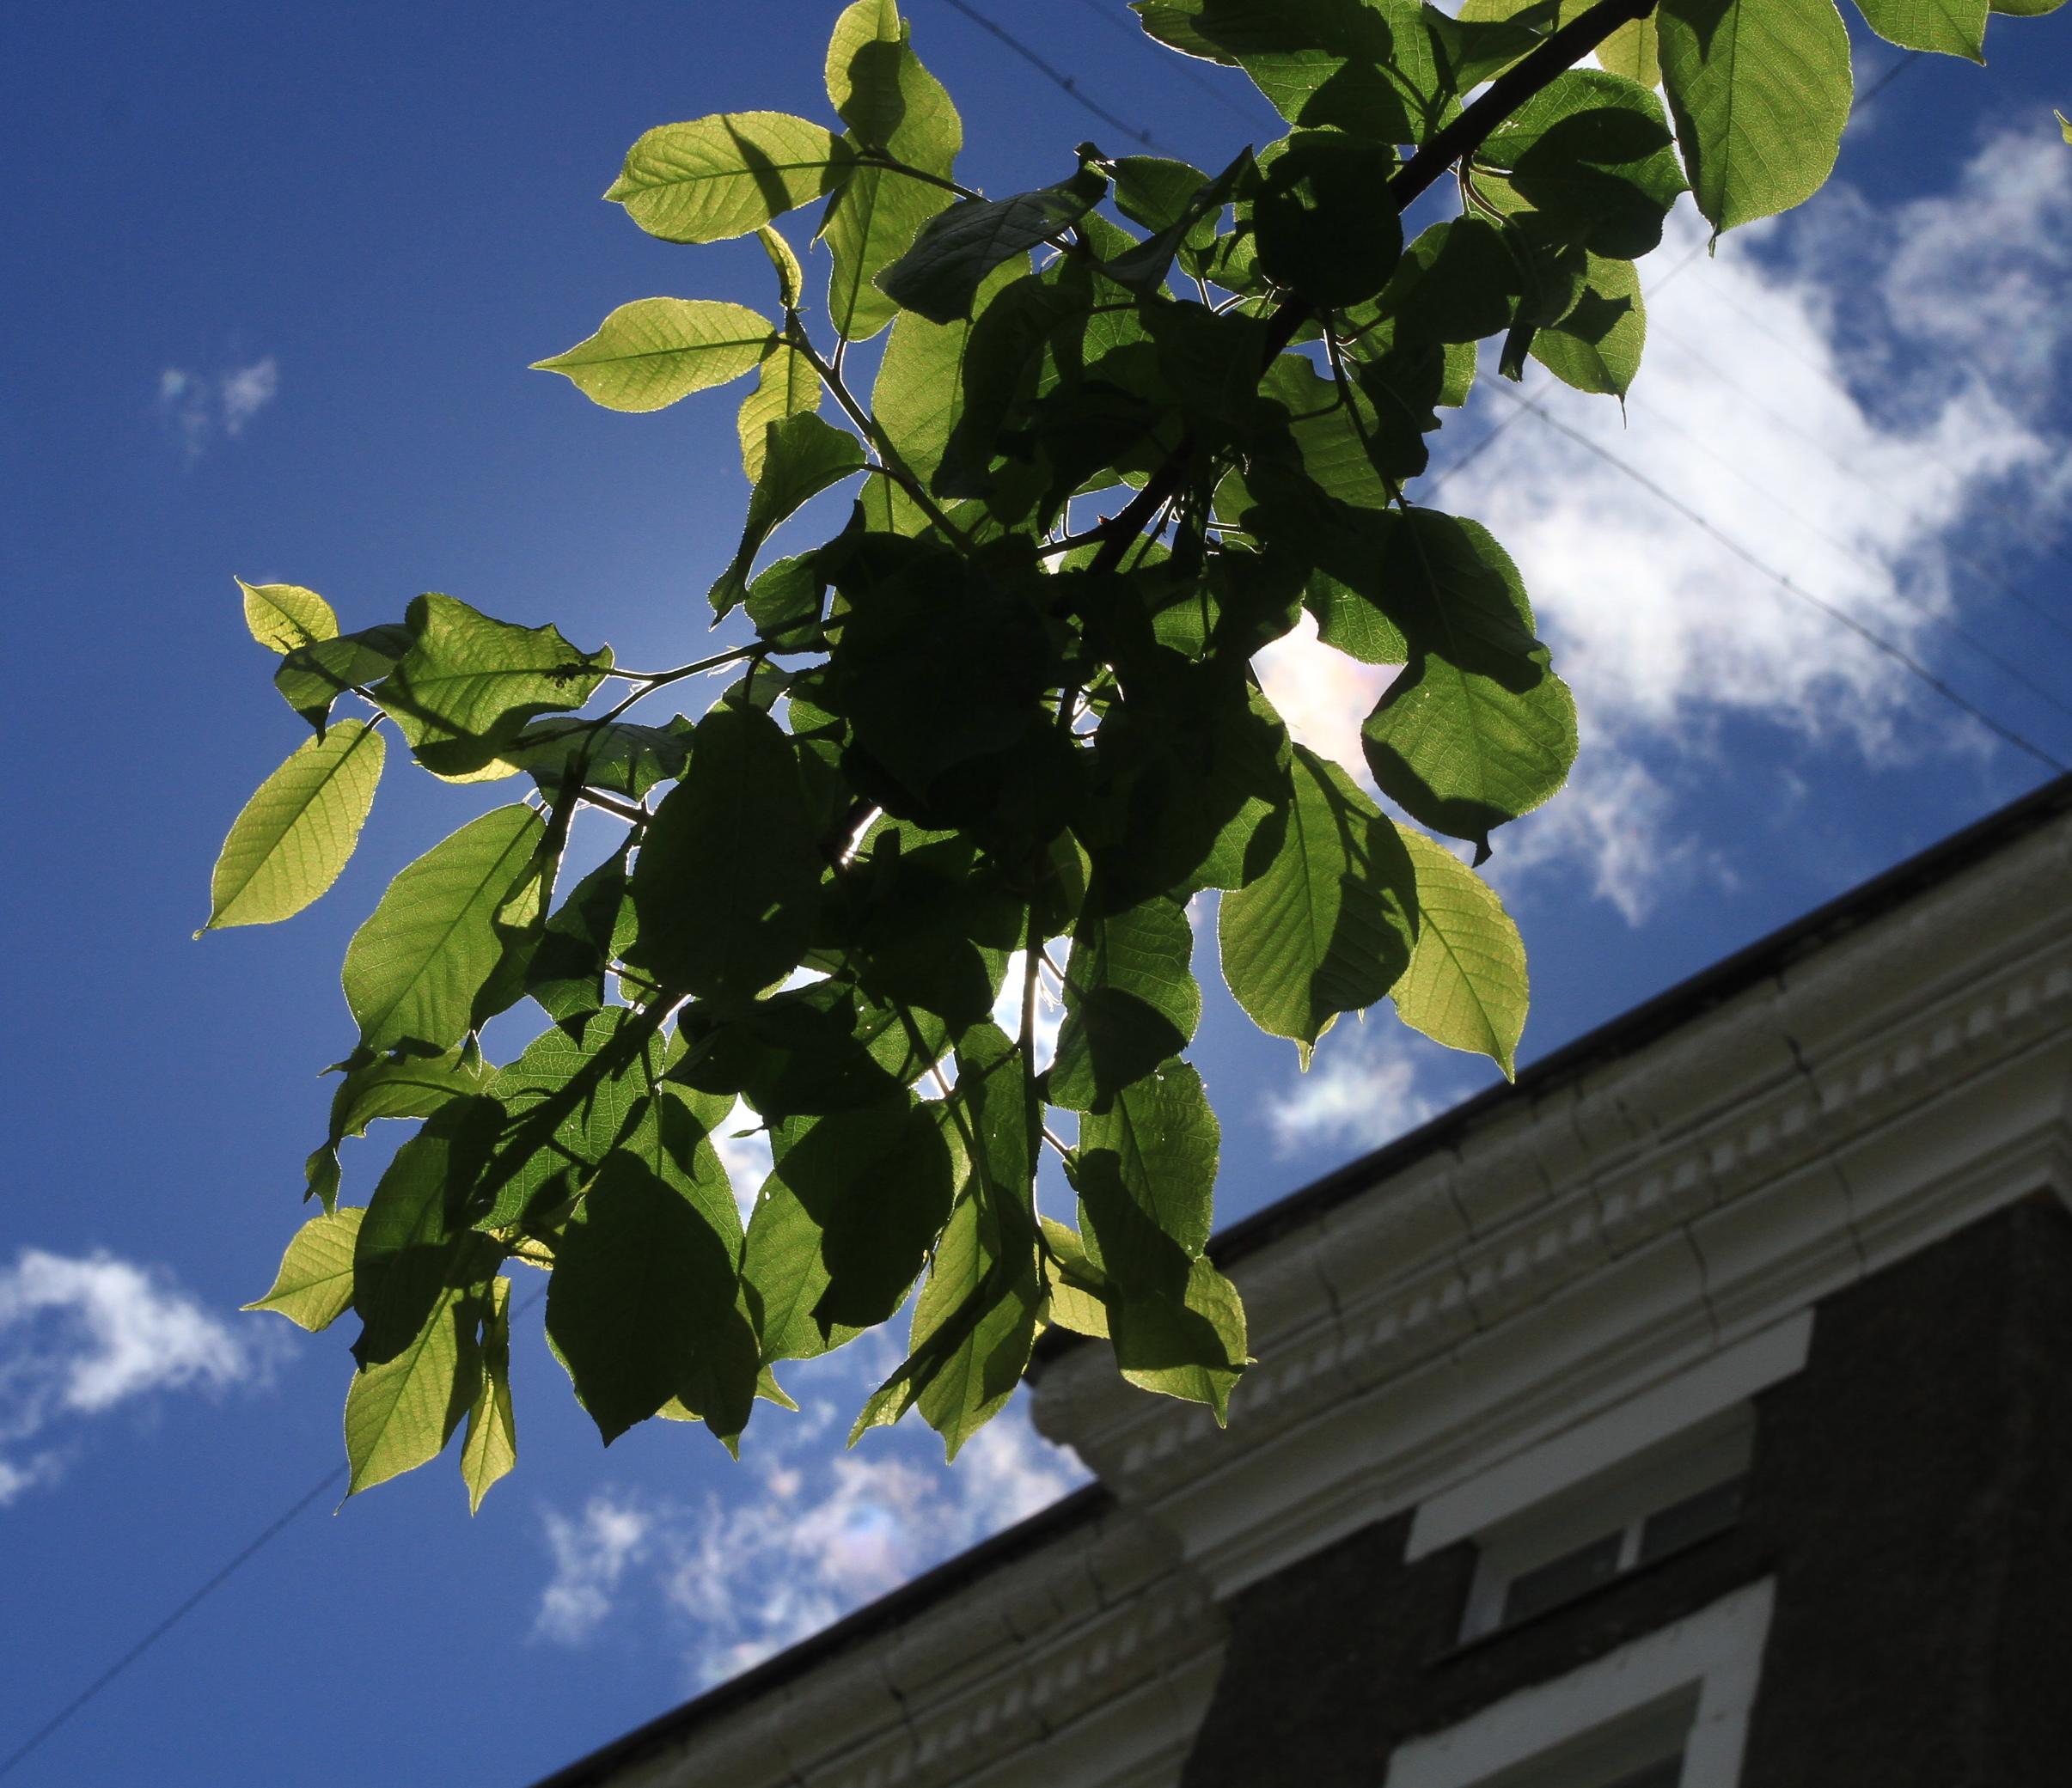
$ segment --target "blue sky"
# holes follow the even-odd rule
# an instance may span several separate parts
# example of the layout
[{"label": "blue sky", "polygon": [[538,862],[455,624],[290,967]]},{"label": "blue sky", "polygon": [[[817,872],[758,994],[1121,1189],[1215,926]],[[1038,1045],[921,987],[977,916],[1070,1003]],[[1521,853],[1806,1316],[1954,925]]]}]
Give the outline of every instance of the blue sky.
[{"label": "blue sky", "polygon": [[[659,666],[696,653],[704,586],[730,552],[744,493],[727,393],[643,418],[608,415],[526,363],[577,341],[615,303],[653,293],[765,299],[768,271],[752,243],[690,251],[651,241],[597,198],[642,128],[730,107],[825,113],[818,76],[833,3],[423,6],[86,5],[15,18],[0,78],[0,138],[11,174],[9,351],[0,376],[0,519],[18,693],[6,902],[13,1005],[8,1175],[0,1213],[1,1757],[94,1677],[336,1462],[346,1342],[234,1310],[263,1290],[299,1214],[299,1163],[323,1122],[319,1069],[350,1040],[334,973],[345,939],[396,867],[503,790],[471,796],[394,768],[361,851],[336,890],[293,925],[191,941],[223,829],[298,733],[239,619],[232,574],[312,585],[354,626],[391,619],[425,589]],[[2046,772],[1805,600],[1837,607],[2048,753],[2072,758],[2072,160],[2049,114],[2072,101],[2072,40],[2063,21],[1995,22],[1988,72],[1922,58],[1853,127],[1837,185],[1798,219],[1701,253],[1688,226],[1648,265],[1654,338],[1629,410],[1527,383],[1548,419],[1482,396],[1439,459],[1502,427],[1433,500],[1485,520],[1518,558],[1583,710],[1586,751],[1573,790],[1501,839],[1493,870],[1533,954],[1528,1060],[2030,787]],[[800,1380],[805,1417],[761,1419],[737,1468],[699,1432],[637,1431],[604,1454],[538,1341],[535,1315],[517,1350],[521,1466],[472,1523],[449,1464],[300,1520],[12,1777],[21,1783],[180,1782],[530,1779],[1067,1486],[1074,1470],[1012,1418],[945,1476],[925,1432],[835,1449],[872,1359]],[[1244,1215],[1487,1080],[1377,1020],[1329,1036],[1305,1081],[1287,1047],[1247,1035],[1214,986],[1199,1058],[1225,1119],[1224,1219]],[[1210,91],[1103,0],[1027,0],[1002,16],[1164,147],[1214,168],[1275,126],[1238,76]],[[999,190],[1054,178],[1080,137],[1126,144],[944,0],[912,0],[918,46],[963,108],[966,179]],[[1282,708],[1327,747],[1373,692],[1296,641],[1268,668]],[[1801,592],[1792,595],[1556,423],[1650,478]],[[349,1161],[349,1198],[365,1196],[381,1152]],[[1866,82],[1898,59],[1867,45]]]}]

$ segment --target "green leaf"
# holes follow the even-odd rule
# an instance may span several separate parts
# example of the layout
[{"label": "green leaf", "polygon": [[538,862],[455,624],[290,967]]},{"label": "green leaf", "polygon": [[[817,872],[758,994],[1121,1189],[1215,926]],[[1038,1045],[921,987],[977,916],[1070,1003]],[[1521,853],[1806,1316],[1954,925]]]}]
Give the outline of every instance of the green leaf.
[{"label": "green leaf", "polygon": [[[902,312],[894,323],[873,384],[872,404],[875,422],[899,459],[924,484],[931,481],[962,417],[966,401],[965,352],[976,325],[963,316],[945,324],[932,323],[910,312]],[[904,532],[917,532],[927,521],[906,494],[887,479],[877,479],[866,494],[866,509],[886,506],[881,525]],[[982,317],[995,297],[1030,271],[1026,255],[1008,258],[982,282],[972,307],[973,317]]]},{"label": "green leaf", "polygon": [[[1552,239],[1611,256],[1632,258],[1651,252],[1659,242],[1664,216],[1685,186],[1660,101],[1636,82],[1597,70],[1577,69],[1561,74],[1519,108],[1477,150],[1477,162],[1508,170],[1512,191],[1534,209],[1519,220],[1539,239]],[[1827,3],[1827,0],[1793,0],[1794,4]]]},{"label": "green leaf", "polygon": [[926,1254],[949,1214],[953,1191],[951,1162],[937,1114],[897,1087],[892,1099],[857,1110],[788,1121],[779,1128],[779,1151],[764,1198],[796,1199],[818,1232],[817,1249],[825,1280],[808,1313],[823,1338],[839,1328],[859,1330],[886,1321],[896,1311],[925,1264]]},{"label": "green leaf", "polygon": [[807,553],[775,560],[749,583],[744,607],[758,634],[778,651],[818,650],[822,635],[819,625],[826,587],[819,575],[815,554]]},{"label": "green leaf", "polygon": [[822,127],[787,114],[771,112],[721,113],[649,130],[628,150],[621,174],[604,196],[619,203],[647,233],[675,242],[706,243],[748,234],[784,212],[834,189],[847,174],[854,159],[849,147]]},{"label": "green leaf", "polygon": [[1141,1388],[1208,1406],[1220,1425],[1226,1422],[1229,1396],[1249,1360],[1245,1315],[1236,1287],[1206,1258],[1190,1260],[1184,1288],[1177,1298],[1156,1293],[1115,1297],[1108,1312],[1109,1332],[1122,1377]]},{"label": "green leaf", "polygon": [[254,640],[279,655],[338,635],[335,613],[323,597],[303,587],[282,583],[254,585],[235,578],[241,593],[245,621]]},{"label": "green leaf", "polygon": [[331,887],[349,859],[374,798],[385,755],[385,742],[376,726],[348,721],[331,729],[326,738],[306,740],[256,790],[229,829],[211,876],[211,911],[203,930],[278,922],[305,908]]},{"label": "green leaf", "polygon": [[345,1414],[345,1436],[351,1473],[347,1495],[355,1494],[437,1457],[474,1401],[482,1382],[479,1302],[467,1291],[450,1289],[441,1295],[416,1338],[391,1358],[360,1367],[350,1385]]},{"label": "green leaf", "polygon": [[[826,74],[829,99],[851,131],[851,143],[880,150],[905,165],[948,180],[963,140],[961,121],[948,95],[909,47],[908,28],[891,0],[858,0],[838,18],[828,51]],[[910,247],[921,227],[949,204],[953,195],[938,185],[897,172],[861,163],[830,205],[822,232],[834,258],[828,293],[829,315],[838,333],[851,340],[868,339],[893,319],[899,307],[875,284],[877,275]]]},{"label": "green leaf", "polygon": [[1600,43],[1596,54],[1599,65],[1609,72],[1633,80],[1651,90],[1660,87],[1662,79],[1659,50],[1659,28],[1652,13],[1647,18],[1624,22]]},{"label": "green leaf", "polygon": [[761,365],[755,386],[742,401],[737,421],[744,470],[752,485],[761,479],[769,427],[795,416],[819,412],[826,394],[818,374],[804,356],[780,338],[771,340]]},{"label": "green leaf", "polygon": [[498,912],[527,871],[546,831],[538,815],[523,804],[503,807],[475,819],[404,868],[348,945],[342,973],[346,999],[361,1028],[361,1048],[376,1054],[402,1043],[435,1053],[455,1045],[475,1022],[477,1001],[504,956],[505,939],[496,922]]},{"label": "green leaf", "polygon": [[364,688],[381,680],[410,646],[409,630],[392,623],[341,637],[315,641],[290,649],[274,676],[275,685],[291,708],[322,733],[337,696],[356,687]]},{"label": "green leaf", "polygon": [[274,1310],[308,1332],[320,1332],[352,1305],[354,1246],[364,1211],[357,1207],[346,1207],[310,1218],[297,1231],[284,1253],[273,1285],[261,1298],[241,1307],[245,1310]]},{"label": "green leaf", "polygon": [[1296,1040],[1304,1055],[1341,1011],[1364,1010],[1390,991],[1410,961],[1416,925],[1413,870],[1395,828],[1339,766],[1297,745],[1293,768],[1294,798],[1279,850],[1262,876],[1222,899],[1218,928],[1224,973],[1237,1001],[1262,1030]]},{"label": "green leaf", "polygon": [[1410,965],[1392,991],[1398,1014],[1406,1024],[1446,1047],[1488,1055],[1513,1078],[1515,1051],[1525,1022],[1529,992],[1524,947],[1515,926],[1488,885],[1444,847],[1407,827],[1400,833],[1415,869],[1418,931]]},{"label": "green leaf", "polygon": [[1382,143],[1421,142],[1452,114],[1457,102],[1429,27],[1414,0],[1133,0],[1148,33],[1183,52],[1238,64],[1289,123],[1358,131]]},{"label": "green leaf", "polygon": [[1983,43],[1989,12],[1987,0],[1856,0],[1858,9],[1873,31],[1891,43],[1910,49],[1952,54],[1983,64]]},{"label": "green leaf", "polygon": [[1083,1115],[1072,1176],[1079,1197],[1083,1234],[1096,1263],[1124,1294],[1183,1295],[1191,1260],[1200,1256],[1210,1231],[1220,1129],[1197,1071],[1177,1059],[1117,1093],[1108,1111]]},{"label": "green leaf", "polygon": [[957,1207],[938,1243],[928,1279],[915,1305],[909,1345],[917,1356],[936,1345],[915,1398],[923,1417],[944,1438],[946,1459],[953,1460],[963,1443],[1005,1406],[1020,1382],[1033,1344],[1042,1292],[1032,1248],[1018,1242],[1005,1244],[977,1198],[968,1198]]},{"label": "green leaf", "polygon": [[781,233],[767,224],[757,229],[756,235],[778,278],[779,308],[787,311],[798,309],[803,296],[803,271],[794,251]]},{"label": "green leaf", "polygon": [[1409,508],[1390,519],[1393,552],[1388,559],[1415,647],[1408,669],[1384,693],[1362,729],[1365,754],[1380,789],[1423,824],[1474,841],[1486,851],[1488,831],[1538,805],[1562,784],[1578,748],[1574,703],[1536,640],[1521,653],[1517,642],[1531,639],[1533,615],[1514,564],[1478,523]]},{"label": "green leaf", "polygon": [[[736,1277],[729,1250],[700,1211],[633,1156],[616,1152],[608,1158],[560,1241],[549,1286],[546,1325],[606,1443],[677,1395],[715,1353],[730,1346]],[[745,1404],[753,1398],[755,1365],[752,1346],[748,1351]],[[714,1410],[699,1410],[712,1421]]]},{"label": "green leaf", "polygon": [[1105,915],[1091,907],[1080,918],[1065,971],[1064,1019],[1048,1079],[1049,1102],[1079,1111],[1105,1108],[1118,1093],[1185,1049],[1200,1019],[1201,993],[1189,967],[1194,933],[1183,903],[1159,895],[1120,912]]},{"label": "green leaf", "polygon": [[328,1212],[334,1208],[339,1175],[337,1146],[345,1137],[362,1135],[375,1119],[426,1118],[456,1098],[481,1091],[491,1071],[476,1048],[464,1045],[437,1055],[380,1056],[348,1070],[333,1097],[327,1139],[307,1160],[308,1195],[319,1197]]},{"label": "green leaf", "polygon": [[531,369],[561,372],[596,404],[617,411],[639,412],[661,409],[690,394],[728,381],[757,367],[776,331],[763,317],[741,305],[720,301],[653,297],[620,306],[609,314],[594,334],[562,353],[534,363]]},{"label": "green leaf", "polygon": [[748,577],[755,556],[772,532],[810,498],[860,470],[865,462],[863,448],[855,436],[806,411],[767,424],[764,467],[750,498],[742,539],[733,560],[708,592],[716,616],[724,616],[746,599]]},{"label": "green leaf", "polygon": [[878,287],[897,304],[940,326],[972,315],[974,303],[990,273],[1079,221],[1107,192],[1107,180],[1092,168],[1084,168],[1067,182],[999,200],[962,200],[930,220],[910,248],[878,277]]},{"label": "green leaf", "polygon": [[1562,784],[1577,750],[1576,709],[1568,688],[1549,668],[1543,650],[1518,675],[1501,679],[1470,672],[1436,655],[1419,654],[1384,693],[1363,726],[1363,746],[1378,788],[1421,823],[1487,848],[1489,830],[1539,806]]},{"label": "green leaf", "polygon": [[1631,261],[1607,259],[1591,253],[1583,295],[1558,323],[1536,330],[1531,353],[1560,379],[1576,389],[1623,397],[1637,374],[1645,343],[1646,326],[1644,302],[1636,268]]},{"label": "green leaf", "polygon": [[558,801],[565,796],[565,784],[580,772],[582,787],[608,791],[636,801],[663,782],[676,779],[688,761],[692,723],[680,716],[663,727],[625,721],[606,723],[553,722],[528,727],[503,754],[504,758],[530,774],[542,791]]},{"label": "green leaf", "polygon": [[491,1080],[486,1090],[504,1114],[504,1122],[474,1189],[476,1229],[501,1230],[526,1217],[538,1202],[552,1203],[576,1195],[615,1149],[629,1146],[651,1088],[661,1077],[663,1048],[657,1016],[614,1006],[592,1014],[575,1036],[559,1027],[546,1031]]},{"label": "green leaf", "polygon": [[492,1283],[491,1309],[484,1324],[481,1343],[483,1383],[469,1410],[460,1466],[469,1493],[470,1515],[476,1514],[488,1489],[516,1466],[516,1451],[514,1413],[509,1373],[509,1279],[500,1277]]},{"label": "green leaf", "polygon": [[1697,206],[1718,232],[1790,208],[1818,191],[1831,170],[1849,113],[1853,89],[1846,28],[1831,0],[1664,0],[1658,12],[1659,49],[1670,109]]},{"label": "green leaf", "polygon": [[1278,155],[1260,160],[1260,185],[1251,208],[1260,267],[1276,283],[1293,290],[1314,306],[1334,309],[1370,298],[1382,288],[1402,254],[1402,225],[1388,185],[1397,161],[1391,147],[1335,131],[1292,131]]},{"label": "green leaf", "polygon": [[789,738],[770,717],[753,709],[715,706],[697,725],[688,772],[660,806],[639,849],[631,884],[640,932],[632,960],[669,990],[711,998],[745,1000],[784,978],[799,961],[810,941],[825,863],[819,852],[816,822]]},{"label": "green leaf", "polygon": [[441,1111],[397,1150],[376,1187],[361,1222],[355,1245],[352,1299],[364,1327],[351,1350],[363,1365],[394,1358],[418,1338],[439,1298],[449,1291],[484,1288],[501,1254],[498,1245],[466,1227],[464,1205],[492,1138],[500,1112],[492,1101],[475,1098],[455,1102]]},{"label": "green leaf", "polygon": [[581,707],[598,687],[613,662],[609,648],[581,653],[553,625],[530,629],[496,620],[450,596],[430,593],[413,599],[407,613],[413,644],[390,674],[372,692],[410,741],[419,761],[437,775],[470,780],[511,773],[517,766],[504,759],[528,723],[547,713]]},{"label": "green leaf", "polygon": [[822,1228],[795,1194],[779,1180],[767,1183],[749,1220],[743,1260],[743,1279],[765,1363],[816,1357],[853,1339],[862,1329],[837,1324],[822,1325],[814,1314],[828,1288],[830,1278],[821,1253]]}]

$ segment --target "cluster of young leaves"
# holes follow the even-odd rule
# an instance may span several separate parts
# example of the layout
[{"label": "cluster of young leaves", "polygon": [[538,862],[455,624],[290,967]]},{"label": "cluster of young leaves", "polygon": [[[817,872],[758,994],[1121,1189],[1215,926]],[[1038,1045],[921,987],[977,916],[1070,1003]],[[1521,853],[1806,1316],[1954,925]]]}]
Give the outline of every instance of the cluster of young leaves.
[{"label": "cluster of young leaves", "polygon": [[[1289,128],[1217,171],[1082,145],[1053,186],[989,198],[957,182],[962,124],[890,0],[856,0],[836,20],[826,84],[837,127],[773,112],[729,113],[648,131],[607,194],[654,236],[694,245],[759,233],[775,273],[775,308],[676,296],[629,302],[546,367],[608,408],[647,412],[735,379],[749,500],[738,548],[709,591],[715,622],[745,610],[749,644],[657,674],[429,594],[396,623],[348,633],[307,589],[246,586],[246,617],[312,733],[234,824],[215,874],[211,926],[280,920],[332,884],[370,811],[392,726],[422,767],[450,782],[529,778],[528,796],[475,818],[400,872],[345,953],[344,991],[358,1029],[306,1180],[318,1202],[260,1306],[316,1330],[351,1309],[362,1322],[345,1423],[355,1492],[432,1457],[465,1423],[461,1466],[475,1499],[514,1460],[506,1261],[547,1271],[546,1334],[606,1441],[650,1416],[703,1422],[731,1449],[782,1364],[820,1356],[912,1305],[908,1357],[858,1416],[857,1434],[917,1407],[951,1452],[1006,1400],[1046,1326],[1105,1338],[1130,1381],[1223,1411],[1249,1355],[1238,1295],[1207,1256],[1219,1134],[1201,1077],[1183,1059],[1201,1014],[1189,901],[1214,890],[1219,970],[1245,1013],[1306,1053],[1337,1016],[1388,999],[1412,1028],[1510,1068],[1526,1011],[1524,951],[1496,896],[1440,837],[1474,845],[1556,792],[1577,749],[1576,719],[1514,564],[1482,526],[1409,500],[1443,412],[1465,401],[1485,340],[1512,377],[1531,358],[1580,391],[1623,394],[1637,372],[1646,325],[1635,267],[1686,187],[1717,231],[1800,202],[1825,179],[1850,102],[1848,40],[1832,0],[1470,0],[1458,19],[1415,0],[1138,0],[1154,39],[1250,76]],[[1329,647],[1397,672],[1362,729],[1370,780],[1292,741],[1250,667],[1307,610]],[[1911,46],[1977,56],[1988,0],[1860,0],[1872,28]],[[712,1139],[743,1101],[767,1131],[774,1164],[744,1226]],[[381,1118],[419,1120],[361,1209],[339,1204],[339,1145]],[[850,490],[847,524],[813,549],[766,563],[765,543],[811,497]],[[635,720],[635,705],[722,668],[736,679],[697,719]],[[831,268],[813,327],[799,255],[774,220],[810,206]],[[482,1026],[529,998],[546,1028],[508,1065],[484,1059]],[[602,863],[567,862],[572,816],[587,805],[625,827]],[[1034,1187],[1045,1148],[1060,1156],[1078,1223],[1041,1214]],[[1054,1060],[1036,1059],[1034,1013],[1048,979],[1064,1010]],[[1446,179],[1458,203],[1406,241],[1403,209]]]}]

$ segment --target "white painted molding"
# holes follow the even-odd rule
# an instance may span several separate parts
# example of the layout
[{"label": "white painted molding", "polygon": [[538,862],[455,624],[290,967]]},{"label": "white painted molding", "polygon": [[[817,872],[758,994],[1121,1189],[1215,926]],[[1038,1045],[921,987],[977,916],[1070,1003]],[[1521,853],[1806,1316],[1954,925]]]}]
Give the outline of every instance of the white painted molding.
[{"label": "white painted molding", "polygon": [[1459,1134],[1228,1266],[1247,1301],[1256,1364],[1234,1395],[1227,1434],[1200,1412],[1135,1394],[1094,1346],[1073,1350],[1046,1365],[1031,1412],[1043,1433],[1074,1448],[1118,1497],[1169,1526],[1220,1597],[1350,1532],[1429,1498],[1710,1358],[1970,1221],[2045,1187],[2072,1200],[2072,943],[2062,891],[2072,882],[2072,823],[2060,821],[1877,919],[1807,950],[1778,973],[1639,1049],[1538,1095],[1501,1102]]},{"label": "white painted molding", "polygon": [[[1392,1754],[1384,1788],[1477,1788],[1587,1737],[1696,1689],[1696,1706],[1684,1746],[1680,1788],[1737,1788],[1774,1597],[1774,1581],[1765,1579],[1559,1678],[1517,1692],[1450,1729],[1399,1745]],[[1546,1782],[1568,1779],[1550,1773]]]},{"label": "white painted molding", "polygon": [[1699,1365],[1535,1447],[1519,1452],[1419,1504],[1404,1554],[1409,1561],[1482,1531],[1586,1480],[1668,1442],[1804,1369],[1814,1316],[1809,1309],[1712,1356]]}]

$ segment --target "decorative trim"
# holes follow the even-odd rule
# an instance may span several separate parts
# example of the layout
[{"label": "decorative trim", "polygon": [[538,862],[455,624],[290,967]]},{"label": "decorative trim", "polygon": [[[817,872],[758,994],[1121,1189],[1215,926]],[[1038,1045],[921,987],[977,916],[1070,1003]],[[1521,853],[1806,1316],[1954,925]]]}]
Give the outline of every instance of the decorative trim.
[{"label": "decorative trim", "polygon": [[1404,1554],[1409,1562],[1484,1530],[1607,1469],[1626,1464],[1804,1369],[1814,1315],[1808,1309],[1713,1356],[1702,1364],[1536,1447],[1519,1452],[1419,1504]]}]

